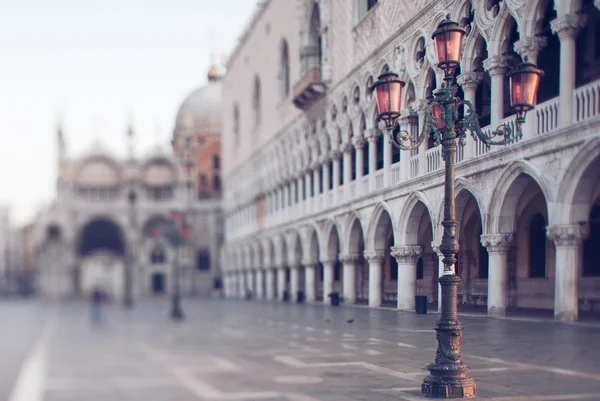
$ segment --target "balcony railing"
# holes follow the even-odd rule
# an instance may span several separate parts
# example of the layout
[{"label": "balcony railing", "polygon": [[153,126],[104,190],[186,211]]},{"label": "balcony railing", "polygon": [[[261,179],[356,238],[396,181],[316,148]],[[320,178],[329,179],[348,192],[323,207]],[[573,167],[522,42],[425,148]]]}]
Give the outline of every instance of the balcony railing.
[{"label": "balcony railing", "polygon": [[325,94],[326,86],[322,79],[320,66],[309,68],[307,71],[293,87],[293,101],[296,107],[304,110]]},{"label": "balcony railing", "polygon": [[600,79],[579,88],[574,91],[573,102],[573,115],[576,122],[584,121],[597,116],[600,115]]},{"label": "balcony railing", "polygon": [[399,183],[400,183],[401,177],[400,162],[394,163],[396,164],[391,165],[391,185],[395,185]]},{"label": "balcony railing", "polygon": [[427,162],[427,172],[431,172],[435,171],[439,169],[441,165],[441,147],[439,146],[435,146],[434,148],[427,150],[426,154]]}]

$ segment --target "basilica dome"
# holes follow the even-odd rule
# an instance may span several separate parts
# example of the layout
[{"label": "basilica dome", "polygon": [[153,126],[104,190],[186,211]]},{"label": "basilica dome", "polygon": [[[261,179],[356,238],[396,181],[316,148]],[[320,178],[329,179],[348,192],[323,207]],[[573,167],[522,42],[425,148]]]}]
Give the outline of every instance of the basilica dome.
[{"label": "basilica dome", "polygon": [[221,133],[221,111],[222,103],[221,80],[221,73],[217,67],[213,65],[208,74],[208,83],[204,86],[195,90],[188,95],[181,105],[177,113],[174,132],[174,139],[181,136],[192,136],[206,134],[217,134]]}]

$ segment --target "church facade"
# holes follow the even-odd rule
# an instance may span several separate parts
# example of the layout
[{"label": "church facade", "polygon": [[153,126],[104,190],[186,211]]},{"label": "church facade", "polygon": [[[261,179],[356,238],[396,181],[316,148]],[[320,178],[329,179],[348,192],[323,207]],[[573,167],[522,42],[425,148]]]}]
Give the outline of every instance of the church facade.
[{"label": "church facade", "polygon": [[[36,265],[38,290],[44,296],[55,300],[87,295],[95,287],[101,287],[110,299],[118,301],[123,298],[129,284],[134,298],[170,293],[174,287],[174,266],[179,265],[180,288],[185,296],[208,296],[220,288],[220,268],[219,251],[223,237],[222,226],[220,166],[220,135],[221,79],[219,71],[214,66],[208,74],[208,83],[190,94],[181,105],[176,118],[171,149],[157,149],[152,153],[139,158],[133,156],[134,132],[130,129],[127,134],[132,146],[127,160],[117,159],[99,145],[83,156],[76,158],[67,157],[65,133],[58,129],[59,159],[56,200],[35,220],[32,233],[37,251]],[[178,211],[193,229],[185,245],[177,248],[155,228],[169,222],[170,212]]]},{"label": "church facade", "polygon": [[432,33],[447,15],[467,30],[456,92],[475,106],[485,132],[516,121],[510,109],[507,71],[526,57],[544,71],[535,108],[527,114],[522,139],[510,145],[489,148],[469,137],[456,158],[456,195],[459,250],[456,270],[461,279],[458,307],[502,316],[518,308],[552,312],[558,320],[569,321],[600,312],[600,81],[599,3],[589,0],[454,0],[432,1],[398,0],[355,0],[344,2],[325,0],[297,0],[292,8],[283,0],[272,0],[261,3],[229,60],[223,86],[223,152],[226,187],[224,198],[226,229],[224,277],[226,295],[237,298],[251,292],[260,298],[330,302],[329,293],[338,292],[344,303],[363,303],[373,307],[387,305],[403,310],[415,310],[415,295],[425,295],[434,306],[441,302],[437,280],[442,271],[440,251],[444,172],[441,148],[426,140],[418,150],[407,152],[396,150],[377,125],[377,109],[370,87],[383,71],[397,72],[406,84],[403,91],[401,127],[415,136],[423,127],[425,103],[442,84],[443,72],[437,68]]}]

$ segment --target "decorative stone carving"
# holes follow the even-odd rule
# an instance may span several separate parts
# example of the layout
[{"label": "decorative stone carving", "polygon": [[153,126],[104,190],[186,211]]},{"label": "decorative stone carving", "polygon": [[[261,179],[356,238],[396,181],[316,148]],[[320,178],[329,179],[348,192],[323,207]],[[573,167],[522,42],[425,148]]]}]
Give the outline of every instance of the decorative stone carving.
[{"label": "decorative stone carving", "polygon": [[364,137],[360,136],[357,136],[353,138],[354,147],[358,149],[364,147],[365,143],[366,142]]},{"label": "decorative stone carving", "polygon": [[527,37],[517,41],[514,45],[514,49],[525,61],[526,57],[531,63],[537,64],[537,59],[540,52],[546,47],[547,43],[547,37]]},{"label": "decorative stone carving", "polygon": [[458,76],[457,79],[458,84],[462,87],[463,91],[475,91],[480,83],[484,76],[484,73],[480,72],[467,72]]},{"label": "decorative stone carving", "polygon": [[341,149],[343,153],[349,153],[353,151],[353,147],[352,143],[348,142],[347,142],[342,145]]},{"label": "decorative stone carving", "polygon": [[381,263],[383,260],[385,256],[385,252],[383,251],[365,251],[364,254],[365,259],[370,263],[377,262]]},{"label": "decorative stone carving", "polygon": [[332,149],[329,154],[329,158],[332,160],[339,160],[340,156],[341,156],[341,152],[337,149]]},{"label": "decorative stone carving", "polygon": [[410,106],[410,110],[411,108],[414,113],[420,114],[420,113],[425,111],[429,104],[429,101],[425,99],[417,99],[419,100],[415,100]]},{"label": "decorative stone carving", "polygon": [[499,75],[504,75],[506,71],[507,65],[505,57],[501,56],[494,56],[484,60],[483,65],[484,69],[488,72],[490,76]]},{"label": "decorative stone carving", "polygon": [[552,31],[558,35],[561,40],[565,38],[570,38],[575,39],[581,29],[585,26],[586,18],[584,15],[581,15],[572,13],[564,15],[555,19],[550,23]]},{"label": "decorative stone carving", "polygon": [[344,254],[340,254],[339,258],[340,262],[345,263],[343,264],[357,262],[360,258],[361,255],[358,253],[346,253]]},{"label": "decorative stone carving", "polygon": [[589,235],[589,228],[587,224],[581,224],[577,225],[551,225],[546,228],[548,238],[554,241],[555,245],[560,246],[572,246],[580,243]]},{"label": "decorative stone carving", "polygon": [[497,234],[481,235],[480,240],[482,245],[487,248],[488,252],[495,253],[493,252],[502,253],[508,252],[508,251],[514,238],[514,233],[499,233]]},{"label": "decorative stone carving", "polygon": [[397,259],[398,263],[416,263],[423,250],[423,247],[419,245],[415,245],[411,246],[395,246],[391,248],[391,255]]},{"label": "decorative stone carving", "polygon": [[378,137],[380,134],[379,130],[378,130],[374,128],[370,128],[366,130],[366,132],[367,140],[370,142],[376,141]]}]

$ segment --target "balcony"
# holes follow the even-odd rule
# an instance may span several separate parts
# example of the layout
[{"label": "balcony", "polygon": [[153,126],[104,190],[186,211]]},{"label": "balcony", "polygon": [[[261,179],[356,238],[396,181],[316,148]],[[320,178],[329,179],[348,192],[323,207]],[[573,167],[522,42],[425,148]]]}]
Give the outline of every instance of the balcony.
[{"label": "balcony", "polygon": [[294,105],[303,110],[307,109],[313,103],[324,95],[326,90],[326,85],[322,78],[320,52],[319,48],[314,46],[306,46],[301,53],[301,76],[294,86],[292,92]]},{"label": "balcony", "polygon": [[296,107],[304,110],[325,94],[326,88],[325,84],[321,78],[321,67],[313,67],[307,71],[307,73],[294,85],[293,92],[293,101]]}]

